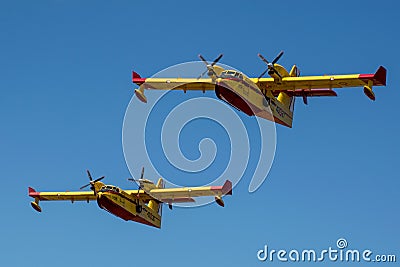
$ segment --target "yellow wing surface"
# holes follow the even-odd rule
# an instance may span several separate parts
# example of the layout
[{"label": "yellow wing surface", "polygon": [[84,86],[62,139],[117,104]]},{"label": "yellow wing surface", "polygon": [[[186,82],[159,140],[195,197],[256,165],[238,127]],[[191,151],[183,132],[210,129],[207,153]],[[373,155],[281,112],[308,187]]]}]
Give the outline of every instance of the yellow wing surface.
[{"label": "yellow wing surface", "polygon": [[142,190],[127,190],[124,192],[134,195],[139,195],[143,194],[142,199],[150,198],[154,198],[160,201],[165,203],[188,202],[193,202],[195,197],[212,196],[220,198],[224,195],[232,195],[232,185],[231,181],[227,180],[223,186],[192,187],[168,188],[157,188],[150,190],[146,192]]},{"label": "yellow wing surface", "polygon": [[273,78],[251,78],[252,81],[257,84],[260,89],[269,90],[276,92],[286,91],[290,96],[302,96],[308,93],[310,94],[306,96],[329,96],[336,95],[336,93],[328,90],[336,88],[359,87],[363,87],[367,86],[371,88],[374,86],[382,86],[386,85],[386,69],[381,65],[375,74],[359,74],[337,75],[311,76],[289,77],[283,77],[280,83],[275,82]]},{"label": "yellow wing surface", "polygon": [[184,92],[189,91],[201,91],[203,92],[211,90],[215,90],[215,84],[213,84],[213,80],[210,78],[203,78],[199,79],[193,78],[141,78],[140,75],[133,71],[132,76],[132,81],[138,85],[139,85],[139,89],[135,89],[135,94],[141,102],[147,103],[147,99],[144,94],[144,90],[183,90]]},{"label": "yellow wing surface", "polygon": [[69,200],[72,201],[91,201],[96,200],[96,196],[95,196],[93,191],[89,191],[67,192],[36,192],[33,188],[29,187],[28,191],[30,197],[35,198],[35,200],[44,201]]}]

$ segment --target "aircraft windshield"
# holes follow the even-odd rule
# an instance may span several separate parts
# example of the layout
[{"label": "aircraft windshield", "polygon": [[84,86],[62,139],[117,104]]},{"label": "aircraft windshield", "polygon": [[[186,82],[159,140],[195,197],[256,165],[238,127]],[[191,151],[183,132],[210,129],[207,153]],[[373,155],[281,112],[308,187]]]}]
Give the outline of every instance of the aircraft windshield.
[{"label": "aircraft windshield", "polygon": [[103,186],[100,190],[100,192],[106,192],[110,191],[119,192],[119,188],[118,188],[114,186],[105,185],[107,186]]},{"label": "aircraft windshield", "polygon": [[222,72],[220,76],[223,78],[231,78],[235,77],[236,78],[243,79],[243,75],[239,72],[233,71],[225,71],[223,72]]}]

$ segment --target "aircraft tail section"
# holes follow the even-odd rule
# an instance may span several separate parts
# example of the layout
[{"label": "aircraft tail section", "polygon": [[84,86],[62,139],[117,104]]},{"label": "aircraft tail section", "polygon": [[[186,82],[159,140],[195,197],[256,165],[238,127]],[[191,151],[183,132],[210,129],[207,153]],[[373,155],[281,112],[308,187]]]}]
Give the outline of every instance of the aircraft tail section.
[{"label": "aircraft tail section", "polygon": [[[286,117],[283,123],[289,127],[292,127],[293,113],[294,112],[295,96],[290,96],[286,93],[284,92],[280,92],[277,98],[280,103],[283,107],[285,115],[289,115],[284,117]],[[290,78],[291,77],[296,77],[300,76],[300,72],[296,65],[294,65],[289,73]]]},{"label": "aircraft tail section", "polygon": [[294,66],[293,64],[293,66],[290,72],[289,71],[289,76],[292,77],[299,77],[300,75],[300,71],[295,64]]}]

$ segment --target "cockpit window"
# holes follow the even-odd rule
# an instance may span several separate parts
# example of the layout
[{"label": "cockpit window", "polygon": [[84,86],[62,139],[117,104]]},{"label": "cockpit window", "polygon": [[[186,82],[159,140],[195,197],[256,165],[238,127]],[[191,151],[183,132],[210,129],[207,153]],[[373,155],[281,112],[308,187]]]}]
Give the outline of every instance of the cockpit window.
[{"label": "cockpit window", "polygon": [[221,73],[221,77],[227,78],[232,77],[240,77],[237,75],[241,75],[241,74],[235,71],[224,71]]},{"label": "cockpit window", "polygon": [[118,192],[119,194],[119,189],[118,187],[106,185],[107,186],[103,186],[100,190],[100,192],[106,192],[111,191]]}]

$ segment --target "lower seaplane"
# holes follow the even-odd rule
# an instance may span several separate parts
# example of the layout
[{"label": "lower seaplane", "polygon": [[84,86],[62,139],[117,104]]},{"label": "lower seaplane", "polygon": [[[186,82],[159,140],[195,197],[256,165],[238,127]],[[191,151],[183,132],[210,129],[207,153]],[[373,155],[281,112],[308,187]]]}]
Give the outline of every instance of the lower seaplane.
[{"label": "lower seaplane", "polygon": [[[144,93],[145,90],[183,90],[184,92],[192,90],[203,91],[211,90],[215,92],[218,98],[248,115],[261,117],[291,128],[292,126],[295,98],[302,97],[304,104],[308,104],[308,97],[337,96],[337,93],[332,89],[354,87],[363,87],[365,95],[372,100],[376,100],[373,90],[373,86],[386,86],[386,69],[380,65],[375,74],[356,74],[311,76],[300,76],[300,72],[295,64],[289,72],[277,62],[283,54],[282,50],[275,59],[270,62],[260,54],[257,55],[267,66],[266,70],[261,73],[258,77],[250,78],[241,72],[234,70],[227,70],[216,64],[222,57],[222,53],[211,63],[207,62],[200,54],[199,58],[206,64],[206,69],[198,78],[143,78],[137,73],[133,71],[131,80],[140,87],[134,91],[136,96],[140,101],[146,103],[147,99]],[[268,78],[262,77],[267,73],[271,76]],[[202,78],[206,73],[209,78]]]},{"label": "lower seaplane", "polygon": [[87,172],[90,182],[79,189],[83,189],[90,186],[91,191],[61,192],[38,192],[29,186],[28,191],[30,197],[34,198],[30,205],[37,211],[41,213],[42,209],[39,205],[40,201],[73,201],[97,201],[99,207],[124,220],[137,222],[161,229],[162,203],[168,204],[171,210],[173,203],[195,202],[194,197],[210,196],[214,196],[216,203],[224,208],[224,202],[222,198],[225,195],[232,195],[232,183],[228,180],[221,186],[195,187],[171,188],[164,188],[164,182],[161,177],[156,184],[149,180],[143,178],[144,172],[143,168],[140,179],[136,180],[130,178],[129,180],[138,182],[140,187],[136,190],[124,190],[118,187],[111,185],[106,185],[100,181],[106,178],[103,176],[97,179],[93,180],[89,170]]}]

